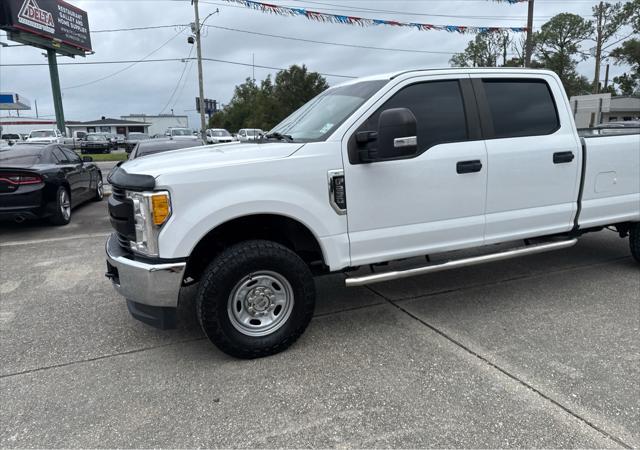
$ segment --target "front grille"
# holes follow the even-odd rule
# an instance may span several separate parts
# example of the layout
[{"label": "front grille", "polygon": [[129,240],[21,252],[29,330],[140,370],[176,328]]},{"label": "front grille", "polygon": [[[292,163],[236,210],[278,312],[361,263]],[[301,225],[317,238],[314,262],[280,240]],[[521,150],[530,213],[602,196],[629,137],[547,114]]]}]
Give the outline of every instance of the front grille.
[{"label": "front grille", "polygon": [[126,197],[126,192],[124,188],[118,186],[112,185],[112,195],[109,197],[108,204],[110,219],[111,223],[117,234],[118,243],[123,248],[130,252],[130,241],[135,241],[135,225],[133,207],[131,200]]}]

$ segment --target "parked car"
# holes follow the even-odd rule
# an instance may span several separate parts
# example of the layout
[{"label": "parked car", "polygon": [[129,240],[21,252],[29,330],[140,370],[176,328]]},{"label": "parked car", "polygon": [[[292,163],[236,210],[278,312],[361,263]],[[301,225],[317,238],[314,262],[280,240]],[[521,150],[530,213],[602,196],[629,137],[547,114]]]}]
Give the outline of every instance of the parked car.
[{"label": "parked car", "polygon": [[179,128],[169,128],[165,134],[165,136],[171,139],[190,139],[197,135],[195,134],[193,129],[187,128]]},{"label": "parked car", "polygon": [[19,134],[9,133],[5,134],[0,135],[0,147],[3,146],[11,146],[22,141],[22,140]]},{"label": "parked car", "polygon": [[207,143],[213,144],[233,142],[234,140],[232,135],[225,129],[209,129],[206,131]]},{"label": "parked car", "polygon": [[[293,343],[304,331],[314,313],[314,274],[345,273],[348,288],[571,247],[583,234],[611,228],[622,237],[630,236],[631,255],[640,263],[640,148],[637,130],[624,134],[581,138],[575,126],[572,110],[558,75],[548,70],[468,68],[401,72],[355,80],[330,88],[305,104],[257,142],[169,153],[126,162],[109,174],[114,193],[109,200],[109,211],[115,232],[107,241],[108,276],[126,300],[133,317],[165,329],[175,325],[180,288],[197,282],[196,312],[205,335],[224,352],[237,357],[254,358],[279,352]],[[425,255],[481,247],[485,253],[432,264]],[[413,266],[384,271],[384,263],[414,257]],[[353,271],[383,265],[370,273]]]},{"label": "parked car", "polygon": [[90,157],[81,158],[72,150],[59,144],[27,143],[20,143],[13,146],[0,149],[0,220],[8,220],[20,222],[30,219],[46,218],[54,225],[66,225],[71,219],[72,209],[82,203],[91,200],[103,200],[103,186],[101,170],[92,161]]},{"label": "parked car", "polygon": [[183,139],[179,140],[161,139],[154,139],[138,142],[130,154],[128,159],[130,160],[167,151],[202,146],[203,144],[202,139],[195,137],[191,140]]},{"label": "parked car", "polygon": [[125,135],[121,134],[116,134],[115,137],[116,146],[117,148],[124,147],[125,143]]},{"label": "parked car", "polygon": [[125,149],[129,154],[139,141],[147,140],[150,139],[149,135],[145,133],[137,132],[130,132],[127,137],[125,141]]},{"label": "parked car", "polygon": [[89,133],[81,143],[81,154],[88,154],[111,153],[112,148],[112,144],[107,138],[104,133]]},{"label": "parked car", "polygon": [[240,129],[237,134],[238,138],[240,142],[244,142],[255,141],[259,139],[265,133],[259,129]]},{"label": "parked car", "polygon": [[53,129],[44,129],[42,130],[35,130],[31,131],[26,141],[32,143],[59,143],[63,137],[59,130]]}]

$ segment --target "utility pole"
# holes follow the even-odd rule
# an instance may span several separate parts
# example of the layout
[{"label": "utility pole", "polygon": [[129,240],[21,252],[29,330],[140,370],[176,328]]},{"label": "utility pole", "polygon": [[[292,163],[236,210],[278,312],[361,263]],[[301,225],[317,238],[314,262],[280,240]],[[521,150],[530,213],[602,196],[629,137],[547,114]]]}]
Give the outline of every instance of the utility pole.
[{"label": "utility pole", "polygon": [[604,8],[603,2],[601,1],[597,8],[596,42],[595,55],[595,72],[593,84],[593,93],[598,94],[600,90],[600,73],[601,69],[602,49],[603,22]]},{"label": "utility pole", "polygon": [[201,137],[206,143],[206,130],[205,115],[204,98],[203,75],[202,62],[201,39],[201,26],[199,18],[198,0],[192,0],[195,12],[195,31],[197,50],[198,80],[199,78],[199,104],[201,124]]},{"label": "utility pole", "polygon": [[528,0],[528,9],[527,30],[527,34],[525,46],[525,50],[524,67],[530,67],[531,63],[532,56],[533,50],[533,26],[534,4],[534,0]]},{"label": "utility pole", "polygon": [[609,74],[610,66],[608,63],[606,66],[605,76],[604,87],[605,92],[607,90],[609,81]]},{"label": "utility pole", "polygon": [[62,100],[58,70],[56,52],[52,49],[47,49],[47,54],[52,90],[56,120],[57,127],[60,132],[66,134],[66,129],[63,109]]}]

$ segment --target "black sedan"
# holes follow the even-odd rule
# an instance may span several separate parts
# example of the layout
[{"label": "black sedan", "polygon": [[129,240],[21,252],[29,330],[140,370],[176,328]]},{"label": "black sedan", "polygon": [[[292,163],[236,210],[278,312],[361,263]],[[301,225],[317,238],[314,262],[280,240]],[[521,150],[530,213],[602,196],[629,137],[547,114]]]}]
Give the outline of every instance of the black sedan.
[{"label": "black sedan", "polygon": [[193,139],[183,139],[179,140],[163,139],[157,139],[142,141],[138,142],[129,156],[129,159],[134,159],[140,157],[173,150],[202,146],[203,144],[202,140],[197,137],[193,137]]},{"label": "black sedan", "polygon": [[113,147],[113,143],[109,140],[105,134],[99,133],[89,133],[81,143],[81,153],[84,154],[110,153]]},{"label": "black sedan", "polygon": [[36,144],[21,143],[0,149],[0,220],[9,220],[20,222],[29,219],[48,218],[50,222],[56,225],[67,225],[70,221],[72,208],[88,200],[100,201],[103,197],[103,184],[101,172],[88,156],[81,159],[74,151],[58,144]]}]

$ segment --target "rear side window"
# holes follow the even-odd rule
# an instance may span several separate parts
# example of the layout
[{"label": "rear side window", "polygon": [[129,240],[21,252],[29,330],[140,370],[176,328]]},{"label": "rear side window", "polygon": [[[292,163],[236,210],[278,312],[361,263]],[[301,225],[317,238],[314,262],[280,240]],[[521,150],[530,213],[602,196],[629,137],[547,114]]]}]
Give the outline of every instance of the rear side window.
[{"label": "rear side window", "polygon": [[69,163],[68,159],[64,153],[58,148],[54,148],[53,150],[52,148],[52,153],[56,161],[60,164],[67,164]]},{"label": "rear side window", "polygon": [[405,87],[391,98],[380,108],[360,127],[358,131],[369,130],[377,130],[380,113],[385,110],[395,108],[407,108],[412,111],[417,121],[418,144],[422,152],[438,144],[464,141],[468,140],[467,121],[460,86],[458,80],[447,80],[419,83]]},{"label": "rear side window", "polygon": [[524,80],[484,79],[483,83],[494,129],[494,138],[502,138],[545,135],[550,134],[558,130],[560,125],[556,106],[551,92],[546,82],[542,80]]}]

